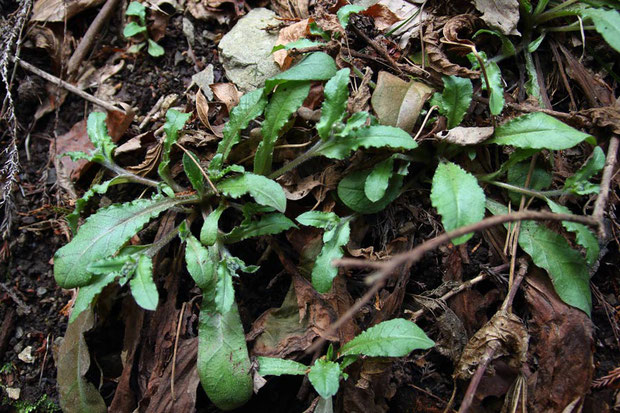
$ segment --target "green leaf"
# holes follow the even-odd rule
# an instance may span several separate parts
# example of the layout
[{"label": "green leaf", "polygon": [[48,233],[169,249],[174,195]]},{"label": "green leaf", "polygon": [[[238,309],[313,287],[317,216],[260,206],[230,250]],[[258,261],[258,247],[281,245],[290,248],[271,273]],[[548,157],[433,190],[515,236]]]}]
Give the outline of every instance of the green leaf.
[{"label": "green leaf", "polygon": [[127,53],[131,54],[135,54],[139,53],[141,49],[145,46],[145,42],[141,42],[132,45],[127,49]]},{"label": "green leaf", "polygon": [[296,218],[297,222],[298,222],[302,225],[308,226],[312,226],[318,228],[331,229],[341,220],[334,212],[307,211]]},{"label": "green leaf", "polygon": [[357,129],[351,132],[348,136],[331,139],[323,143],[319,148],[318,153],[329,158],[342,160],[349,156],[351,152],[361,147],[370,148],[390,147],[396,149],[406,149],[410,150],[416,148],[418,145],[409,134],[399,128],[389,126],[377,125]]},{"label": "green leaf", "polygon": [[505,101],[504,102],[503,87],[501,77],[501,72],[496,62],[492,61],[488,61],[484,63],[490,87],[489,106],[492,115],[500,115],[503,109]]},{"label": "green leaf", "polygon": [[484,33],[493,35],[499,37],[502,43],[502,54],[506,57],[512,56],[516,54],[516,50],[515,47],[508,37],[502,33],[496,30],[480,29],[473,36],[474,39],[480,34]]},{"label": "green leaf", "polygon": [[186,265],[189,272],[198,287],[203,290],[207,290],[212,289],[215,280],[216,272],[220,258],[217,248],[212,246],[206,249],[192,234],[188,234],[184,237],[186,242],[185,257]]},{"label": "green leaf", "polygon": [[582,12],[582,16],[591,19],[594,24],[596,31],[601,34],[607,43],[618,52],[620,52],[620,13],[616,10],[608,10],[600,8],[587,8]]},{"label": "green leaf", "polygon": [[128,16],[134,16],[139,18],[141,22],[145,23],[146,19],[146,7],[141,3],[136,1],[132,1],[128,6],[125,14]]},{"label": "green leaf", "polygon": [[[512,166],[508,171],[507,176],[507,183],[519,187],[524,188],[530,166],[530,162],[522,162]],[[538,191],[548,188],[552,182],[552,175],[538,164],[533,169],[528,188]],[[522,194],[520,193],[510,191],[509,195],[512,202],[517,205],[519,205]]]},{"label": "green leaf", "polygon": [[204,189],[204,178],[201,170],[199,161],[197,156],[192,152],[188,150],[188,152],[184,153],[182,161],[185,173],[189,180],[193,188],[200,194],[202,194]]},{"label": "green leaf", "polygon": [[89,217],[79,230],[77,234],[71,242],[58,250],[54,257],[54,275],[57,283],[64,288],[72,288],[85,285],[91,280],[92,276],[87,270],[88,265],[104,258],[111,256],[117,251],[148,222],[162,212],[180,202],[180,199],[173,199],[156,197],[152,199],[144,199],[122,204],[116,204],[100,210],[95,214]]},{"label": "green leaf", "polygon": [[88,201],[96,194],[104,194],[110,186],[127,182],[126,178],[120,176],[104,182],[100,184],[95,184],[80,198],[76,200],[75,208],[74,211],[67,215],[65,218],[72,232],[75,234],[77,230],[78,221],[81,213],[87,205]]},{"label": "green leaf", "polygon": [[246,173],[222,180],[217,185],[218,190],[225,195],[234,198],[238,198],[246,194],[250,194],[256,202],[262,205],[270,206],[283,213],[286,208],[286,196],[281,186],[276,182],[261,175]]},{"label": "green leaf", "polygon": [[337,189],[338,196],[345,205],[354,211],[364,214],[370,214],[378,212],[384,209],[389,204],[399,196],[403,181],[403,175],[399,174],[394,174],[390,180],[388,187],[383,198],[375,202],[368,199],[365,194],[365,183],[372,170],[360,170],[352,173],[343,178],[339,183]]},{"label": "green leaf", "polygon": [[130,282],[131,292],[137,304],[141,307],[147,310],[154,311],[157,307],[159,296],[156,285],[153,280],[153,267],[152,258],[146,255],[142,255],[139,259],[134,277]]},{"label": "green leaf", "polygon": [[354,355],[364,355],[374,357],[404,357],[414,350],[423,349],[429,349],[436,344],[414,323],[406,319],[398,318],[382,322],[366,330],[344,345],[339,352],[340,357]]},{"label": "green leaf", "polygon": [[493,180],[501,176],[509,170],[512,166],[521,162],[529,158],[540,150],[536,149],[526,149],[516,148],[510,155],[508,160],[501,165],[501,166],[497,171],[487,175],[485,175],[485,179]]},{"label": "green leaf", "polygon": [[368,112],[364,111],[360,112],[355,112],[347,121],[342,131],[336,133],[337,136],[342,137],[347,137],[352,133],[365,126],[368,120],[371,116]]},{"label": "green leaf", "polygon": [[519,148],[561,150],[570,148],[580,143],[590,136],[573,128],[550,116],[540,112],[536,112],[520,116],[511,120],[496,128],[493,138],[486,142],[504,145],[511,145]]},{"label": "green leaf", "polygon": [[[446,162],[438,166],[432,181],[431,200],[433,205],[442,217],[442,222],[446,232],[483,220],[485,209],[485,196],[475,177],[454,163]],[[454,245],[462,244],[471,238],[474,234],[467,234],[452,240]]]},{"label": "green leaf", "polygon": [[62,342],[55,357],[57,369],[57,383],[60,402],[63,412],[72,413],[107,413],[107,408],[105,402],[93,384],[88,381],[85,377],[89,369],[91,361],[87,343],[84,335],[93,328],[95,323],[93,311],[85,311],[76,320],[68,325]]},{"label": "green leaf", "polygon": [[543,32],[539,37],[531,42],[527,45],[527,49],[529,53],[533,53],[537,50],[544,39],[546,35],[547,34]]},{"label": "green leaf", "polygon": [[339,21],[343,28],[347,27],[351,14],[359,13],[365,10],[365,7],[357,5],[353,5],[349,4],[342,7],[337,11],[337,16]]},{"label": "green leaf", "polygon": [[269,79],[265,83],[265,88],[267,92],[271,92],[277,85],[292,81],[312,81],[327,80],[334,76],[338,69],[333,59],[327,54],[323,52],[315,52],[308,56],[298,64],[290,69],[275,76]]},{"label": "green leaf", "polygon": [[178,133],[184,126],[191,115],[190,113],[184,113],[174,109],[169,109],[166,113],[166,122],[164,125],[164,131],[166,135],[163,144],[161,159],[160,163],[158,167],[158,172],[160,176],[167,184],[171,185],[172,181],[169,170],[170,158],[170,152],[172,147],[178,138]]},{"label": "green leaf", "polygon": [[350,229],[349,220],[342,221],[336,226],[323,234],[324,245],[319,255],[317,256],[315,264],[312,270],[312,286],[320,293],[326,293],[331,289],[332,281],[338,274],[338,268],[332,265],[333,260],[341,258],[344,254],[342,247],[348,243],[350,235]]},{"label": "green leaf", "polygon": [[161,46],[157,43],[151,39],[147,40],[148,45],[148,49],[147,50],[148,54],[154,57],[158,57],[163,56],[165,52],[162,46]]},{"label": "green leaf", "polygon": [[265,111],[265,119],[263,122],[261,131],[263,138],[256,151],[254,163],[254,173],[261,175],[265,175],[271,172],[272,159],[274,147],[276,142],[279,137],[279,132],[303,103],[307,96],[310,90],[310,82],[291,82],[286,84],[279,86],[273,95]]},{"label": "green leaf", "polygon": [[322,37],[327,42],[331,40],[331,34],[327,32],[318,26],[316,22],[312,21],[309,25],[309,32],[311,35],[318,36]]},{"label": "green leaf", "polygon": [[262,216],[257,220],[255,220],[244,222],[239,226],[236,227],[222,238],[225,243],[235,243],[252,237],[256,237],[266,235],[272,235],[280,233],[296,226],[291,220],[281,213],[273,213]]},{"label": "green leaf", "polygon": [[275,51],[282,50],[301,49],[309,47],[319,46],[323,44],[322,42],[313,41],[306,38],[301,39],[284,44],[279,44],[273,47],[271,53],[274,53]]},{"label": "green leaf", "polygon": [[394,157],[392,156],[377,164],[372,170],[366,179],[364,187],[364,192],[367,198],[372,202],[376,202],[383,198],[389,185],[389,182],[392,176],[394,163]]},{"label": "green leaf", "polygon": [[602,149],[599,146],[595,147],[591,156],[587,161],[574,175],[567,178],[565,182],[565,189],[579,195],[584,195],[592,193],[598,193],[599,186],[588,182],[589,179],[603,169],[605,162],[605,155]]},{"label": "green leaf", "polygon": [[145,33],[147,31],[147,27],[136,22],[129,22],[124,28],[123,33],[124,37],[128,38],[131,37],[135,36],[141,33]]},{"label": "green leaf", "polygon": [[73,323],[80,314],[88,309],[90,305],[106,286],[114,282],[118,275],[117,273],[112,272],[94,276],[90,284],[80,288],[77,296],[75,300],[69,320],[69,323]]},{"label": "green leaf", "polygon": [[215,169],[220,169],[223,163],[228,157],[233,146],[239,142],[240,138],[240,132],[248,126],[249,122],[261,115],[267,103],[265,89],[261,88],[245,94],[241,97],[238,105],[231,110],[229,120],[222,131],[223,137],[218,146],[216,156],[221,155],[215,166],[214,164]]},{"label": "green leaf", "polygon": [[[599,243],[595,235],[589,228],[582,224],[566,221],[561,221],[565,229],[576,234],[576,242],[584,248],[586,252],[586,261],[588,266],[592,266],[598,258],[600,251]],[[547,198],[547,203],[553,213],[569,214],[573,213],[567,208],[548,199]]]},{"label": "green leaf", "polygon": [[324,91],[325,99],[322,106],[321,117],[319,121],[315,126],[321,139],[328,139],[332,128],[336,123],[341,122],[345,114],[349,94],[348,87],[350,71],[347,67],[337,72],[337,74],[326,83]]},{"label": "green leaf", "polygon": [[525,88],[528,96],[535,98],[539,105],[544,106],[544,102],[542,98],[538,76],[537,70],[531,53],[525,51],[525,66],[528,77],[528,79],[525,84]]},{"label": "green leaf", "polygon": [[[551,278],[555,290],[564,302],[581,310],[590,315],[591,311],[591,297],[588,271],[586,262],[579,252],[571,248],[567,241],[560,235],[535,222],[523,221],[521,225],[520,234],[518,242],[522,249],[531,257],[534,264],[546,270]],[[507,207],[487,199],[486,207],[495,215],[507,213]]]},{"label": "green leaf", "polygon": [[[97,158],[97,153],[102,155],[105,160],[111,161],[113,152],[117,146],[113,142],[108,132],[107,126],[105,122],[107,115],[101,112],[93,112],[89,114],[87,122],[87,133],[95,148],[94,158]],[[98,159],[93,159],[94,161],[98,161]]]},{"label": "green leaf", "polygon": [[222,214],[227,207],[223,204],[221,204],[205,218],[200,234],[200,240],[203,245],[209,246],[214,245],[217,239],[218,235],[218,230],[219,220]]},{"label": "green leaf", "polygon": [[334,395],[338,392],[340,376],[340,368],[338,364],[334,362],[321,359],[317,359],[308,374],[308,378],[316,391],[322,398],[326,399]]},{"label": "green leaf", "polygon": [[252,395],[253,389],[252,379],[250,374],[251,366],[246,345],[245,336],[236,304],[232,306],[229,312],[222,314],[212,312],[205,296],[199,319],[197,368],[202,386],[210,400],[221,410],[230,410],[239,407],[249,400]]},{"label": "green leaf", "polygon": [[471,80],[454,76],[442,76],[444,89],[441,95],[437,93],[432,98],[431,105],[438,105],[440,111],[447,119],[447,128],[450,129],[457,127],[462,121],[470,105],[473,94],[473,88]]},{"label": "green leaf", "polygon": [[257,359],[259,366],[258,372],[262,376],[301,375],[305,375],[309,367],[301,363],[289,360],[279,358],[265,357],[258,356]]},{"label": "green leaf", "polygon": [[234,298],[234,289],[232,279],[232,274],[224,259],[222,260],[217,267],[217,277],[215,295],[215,299],[214,303],[216,312],[222,314],[229,312],[235,301]]}]

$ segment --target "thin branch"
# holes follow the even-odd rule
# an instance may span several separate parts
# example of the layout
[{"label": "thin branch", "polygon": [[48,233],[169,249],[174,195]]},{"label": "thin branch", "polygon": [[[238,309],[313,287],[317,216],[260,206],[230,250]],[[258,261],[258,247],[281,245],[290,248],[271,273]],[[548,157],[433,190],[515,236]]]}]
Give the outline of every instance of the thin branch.
[{"label": "thin branch", "polygon": [[206,179],[210,187],[211,187],[215,194],[219,196],[219,193],[217,189],[212,182],[207,174],[198,162],[190,152],[181,145],[177,143],[174,144],[181,149],[191,160],[199,169],[204,178]]},{"label": "thin branch", "polygon": [[608,151],[601,181],[599,194],[597,198],[592,216],[599,224],[599,237],[604,240],[607,236],[603,222],[604,218],[604,214],[608,201],[611,181],[615,167],[617,156],[617,152],[619,144],[619,140],[617,136],[612,136],[609,142]]},{"label": "thin branch", "polygon": [[80,89],[75,86],[60,79],[24,61],[15,56],[14,61],[21,67],[41,77],[50,82],[62,87],[68,91],[75,94],[92,103],[100,106],[109,111],[117,111],[126,114],[125,110],[115,106],[108,102],[102,100]]}]

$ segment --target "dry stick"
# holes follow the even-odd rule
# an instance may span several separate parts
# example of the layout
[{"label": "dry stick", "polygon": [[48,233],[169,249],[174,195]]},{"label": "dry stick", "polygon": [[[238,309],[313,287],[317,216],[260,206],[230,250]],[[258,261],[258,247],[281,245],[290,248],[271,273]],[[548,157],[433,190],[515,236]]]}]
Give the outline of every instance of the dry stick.
[{"label": "dry stick", "polygon": [[110,17],[117,6],[120,0],[107,0],[107,1],[89,27],[71,57],[67,65],[67,73],[70,79],[76,74],[82,62],[91,48],[97,35],[101,30],[102,27]]},{"label": "dry stick", "polygon": [[60,79],[18,58],[16,56],[13,60],[23,68],[43,78],[48,81],[66,89],[66,90],[75,94],[92,103],[100,106],[109,111],[118,111],[126,114],[125,110],[117,107],[108,102],[102,100],[80,89],[75,86]]},{"label": "dry stick", "polygon": [[199,169],[204,178],[206,179],[210,187],[211,187],[215,194],[219,196],[219,192],[210,179],[208,175],[197,161],[192,154],[181,145],[175,142],[175,145],[181,149],[190,159]]},{"label": "dry stick", "polygon": [[183,302],[182,307],[180,311],[175,337],[175,341],[174,346],[172,363],[171,382],[171,397],[174,402],[176,399],[174,391],[175,372],[176,362],[176,357],[178,348],[178,344],[182,322],[183,317],[186,305],[186,302]]},{"label": "dry stick", "polygon": [[607,236],[603,222],[604,218],[604,212],[607,205],[613,172],[614,168],[615,168],[617,152],[619,144],[619,140],[617,136],[612,136],[609,142],[608,151],[601,181],[599,194],[597,198],[592,216],[599,224],[599,237],[606,240]]},{"label": "dry stick", "polygon": [[[477,223],[465,226],[441,235],[425,242],[408,251],[393,256],[390,260],[382,262],[375,262],[362,259],[345,259],[335,260],[331,263],[337,266],[375,268],[377,271],[366,278],[367,283],[372,283],[371,288],[346,311],[335,323],[331,324],[324,336],[333,335],[341,326],[355,315],[380,289],[388,276],[399,266],[405,263],[411,265],[418,261],[427,253],[448,242],[452,239],[470,233],[480,231],[493,226],[506,223],[527,220],[545,221],[546,220],[575,222],[594,227],[598,227],[598,221],[589,216],[585,216],[569,214],[560,214],[544,211],[532,211],[528,210],[512,214],[498,215],[486,218]],[[307,354],[312,353],[327,340],[321,337],[313,343],[311,347],[306,350]]]},{"label": "dry stick", "polygon": [[[479,365],[470,382],[460,407],[457,413],[465,413],[470,409],[474,396],[486,369],[492,360],[495,352],[495,347],[491,346],[488,346],[480,361]],[[502,312],[511,312],[511,306],[517,291],[527,271],[528,267],[527,261],[523,259],[520,262],[520,268],[508,293],[499,311]]]}]

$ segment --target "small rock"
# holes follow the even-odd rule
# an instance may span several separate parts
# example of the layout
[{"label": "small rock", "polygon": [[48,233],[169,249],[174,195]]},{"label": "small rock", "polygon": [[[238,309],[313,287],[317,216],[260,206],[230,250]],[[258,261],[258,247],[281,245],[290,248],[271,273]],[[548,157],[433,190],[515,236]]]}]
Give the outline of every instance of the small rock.
[{"label": "small rock", "polygon": [[16,388],[6,387],[5,389],[9,398],[13,400],[19,400],[20,396],[21,390],[20,388]]},{"label": "small rock", "polygon": [[35,359],[32,355],[32,346],[27,346],[18,354],[18,358],[25,363],[30,364],[34,363]]},{"label": "small rock", "polygon": [[265,31],[266,27],[280,24],[274,12],[264,8],[255,8],[244,17],[221,39],[219,46],[221,62],[229,79],[237,85],[238,89],[244,93],[254,90],[263,85],[265,80],[279,73],[279,68],[273,59],[271,51],[276,44],[278,37],[278,33]]},{"label": "small rock", "polygon": [[16,329],[15,338],[17,339],[21,339],[24,333],[23,328],[20,326],[19,325]]},{"label": "small rock", "polygon": [[44,287],[38,287],[36,291],[37,296],[41,297],[47,293],[47,289]]}]

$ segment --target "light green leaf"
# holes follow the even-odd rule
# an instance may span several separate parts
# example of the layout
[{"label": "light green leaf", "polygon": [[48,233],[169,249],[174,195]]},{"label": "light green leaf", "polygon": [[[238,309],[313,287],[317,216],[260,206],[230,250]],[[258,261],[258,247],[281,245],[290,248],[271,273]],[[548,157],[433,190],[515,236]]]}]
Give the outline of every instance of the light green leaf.
[{"label": "light green leaf", "polygon": [[256,220],[247,221],[236,227],[222,238],[225,243],[235,243],[252,237],[256,237],[266,235],[274,235],[280,233],[296,226],[291,220],[281,213],[271,213],[263,216]]},{"label": "light green leaf", "polygon": [[[113,152],[117,146],[113,142],[108,132],[107,126],[105,122],[107,115],[101,112],[93,112],[89,114],[87,122],[87,133],[95,148],[94,158],[97,158],[97,153],[101,154],[105,160],[111,161]],[[93,159],[94,161],[98,161],[98,159]]]},{"label": "light green leaf", "polygon": [[96,194],[104,194],[110,186],[127,182],[126,178],[120,176],[104,182],[100,184],[95,184],[80,198],[76,200],[75,208],[74,211],[67,215],[65,218],[72,232],[75,234],[77,230],[78,221],[81,213],[86,206],[89,200]]},{"label": "light green leaf", "polygon": [[368,112],[364,111],[360,111],[362,112],[357,112],[352,115],[347,121],[342,131],[336,133],[336,136],[343,137],[347,137],[352,133],[365,126],[368,120],[372,116]]},{"label": "light green leaf", "polygon": [[205,294],[199,320],[197,369],[202,386],[210,400],[221,410],[231,410],[239,407],[249,400],[252,395],[253,389],[252,379],[250,373],[251,366],[247,350],[244,331],[242,326],[237,307],[234,303],[230,311],[224,314],[215,313],[209,310],[210,306]]},{"label": "light green leaf", "polygon": [[95,214],[89,217],[79,230],[77,234],[71,242],[58,250],[54,257],[54,275],[57,283],[64,288],[72,288],[85,285],[91,280],[92,276],[87,270],[87,266],[103,258],[111,256],[116,252],[149,221],[167,209],[183,201],[177,199],[156,197],[152,199],[144,199],[122,204],[116,204],[100,210]]},{"label": "light green leaf", "polygon": [[221,155],[218,161],[214,160],[215,165],[212,166],[216,169],[221,169],[223,163],[228,157],[232,148],[240,141],[240,132],[248,126],[249,122],[261,115],[267,103],[267,100],[264,88],[260,88],[251,92],[247,93],[241,97],[238,105],[231,110],[229,120],[222,131],[223,137],[218,146],[216,156]]},{"label": "light green leaf", "polygon": [[447,117],[447,128],[450,129],[457,127],[462,121],[470,105],[473,94],[473,87],[470,79],[453,76],[442,76],[444,87],[442,94],[436,93],[433,97],[431,104],[439,106],[440,113]]},{"label": "light green leaf", "polygon": [[324,245],[316,260],[315,264],[312,270],[312,285],[319,293],[326,293],[331,289],[332,281],[338,274],[338,268],[332,265],[333,260],[341,258],[344,254],[342,247],[348,243],[350,235],[350,229],[349,220],[340,223],[332,229],[326,231],[323,236]]},{"label": "light green leaf", "polygon": [[118,275],[117,273],[111,272],[105,274],[95,275],[90,284],[79,288],[78,294],[75,300],[69,320],[69,323],[74,322],[79,315],[84,311],[88,309],[90,305],[106,286],[114,282]]},{"label": "light green leaf", "polygon": [[570,148],[580,143],[590,136],[573,128],[550,116],[540,112],[536,112],[520,116],[509,121],[499,126],[495,130],[494,137],[486,142],[504,145],[511,145],[519,148],[561,150]]},{"label": "light green leaf", "polygon": [[[438,166],[432,181],[432,188],[430,197],[433,205],[441,216],[445,231],[449,231],[483,220],[485,209],[485,196],[475,177],[454,163],[446,162]],[[474,234],[467,234],[452,240],[454,245],[462,244],[471,238]]]},{"label": "light green leaf", "polygon": [[489,105],[490,111],[492,115],[498,115],[502,112],[504,105],[503,87],[501,77],[501,72],[496,62],[492,61],[485,62],[485,66],[490,88]]},{"label": "light green leaf", "polygon": [[582,13],[583,17],[591,19],[594,24],[596,31],[601,34],[607,43],[618,52],[620,52],[620,12],[617,10],[609,10],[601,8],[587,8]]},{"label": "light green leaf", "polygon": [[161,46],[157,43],[151,39],[147,40],[148,45],[148,49],[147,50],[148,54],[154,57],[158,57],[163,56],[165,52],[162,46]]},{"label": "light green leaf", "polygon": [[321,359],[317,359],[308,374],[308,378],[316,391],[322,398],[326,399],[334,395],[338,392],[340,376],[340,368],[338,364],[334,362]]},{"label": "light green leaf", "polygon": [[527,49],[529,53],[534,53],[539,47],[544,39],[546,35],[547,34],[543,32],[540,36],[531,42],[527,45]]},{"label": "light green leaf", "polygon": [[216,282],[215,299],[215,312],[222,314],[229,312],[234,302],[234,289],[232,279],[232,274],[225,261],[226,260],[222,260],[217,267],[217,273],[218,277]]},{"label": "light green leaf", "polygon": [[220,259],[218,251],[216,247],[205,248],[193,235],[188,234],[184,237],[186,242],[185,257],[186,265],[189,272],[198,287],[204,291],[212,289],[215,279],[216,271]]},{"label": "light green leaf", "polygon": [[394,163],[394,157],[392,156],[377,164],[372,170],[366,179],[364,187],[364,192],[367,198],[372,202],[376,202],[383,198],[389,185],[389,182],[392,176]]},{"label": "light green leaf", "polygon": [[[598,258],[600,251],[599,243],[595,235],[589,228],[582,224],[566,221],[562,221],[562,224],[566,230],[576,233],[576,242],[584,248],[586,252],[586,261],[588,266],[592,266]],[[548,199],[547,198],[547,203],[553,213],[569,214],[573,213],[567,208]]]},{"label": "light green leaf", "polygon": [[565,182],[565,189],[579,195],[584,195],[592,193],[598,193],[599,186],[588,182],[588,180],[602,170],[605,164],[605,155],[602,149],[599,146],[595,147],[591,156],[587,161],[574,175],[567,178]]},{"label": "light green leaf", "polygon": [[365,7],[357,5],[348,4],[340,8],[337,12],[337,16],[339,21],[343,28],[347,27],[351,14],[359,13],[365,10]]},{"label": "light green leaf", "polygon": [[141,49],[145,46],[146,43],[145,42],[141,42],[139,43],[133,44],[127,49],[127,53],[131,54],[135,54],[139,53]]},{"label": "light green leaf", "polygon": [[292,81],[310,81],[327,80],[334,76],[338,69],[333,59],[327,54],[323,52],[316,52],[311,54],[299,63],[288,70],[277,75],[269,79],[265,82],[265,88],[267,92],[271,92],[277,85]]},{"label": "light green leaf", "polygon": [[399,196],[403,181],[403,175],[399,174],[394,174],[390,180],[388,187],[383,198],[375,202],[368,199],[365,194],[365,183],[372,170],[360,170],[352,173],[348,175],[339,182],[337,189],[338,196],[345,205],[354,211],[364,214],[370,214],[378,212],[384,209],[389,204]]},{"label": "light green leaf", "polygon": [[260,357],[260,356],[255,359],[257,359],[259,366],[258,372],[261,376],[265,376],[272,375],[270,376],[293,375],[305,375],[309,367],[299,362],[279,358],[265,357]]},{"label": "light green leaf", "polygon": [[223,204],[221,204],[205,218],[200,234],[200,240],[203,245],[209,246],[214,245],[217,239],[218,235],[218,230],[219,220],[222,214],[227,207]]},{"label": "light green leaf", "polygon": [[312,226],[318,228],[330,229],[334,227],[340,220],[340,219],[335,213],[331,212],[311,211],[307,211],[296,218],[297,222],[298,222],[302,225],[308,226]]},{"label": "light green leaf", "polygon": [[263,138],[256,151],[254,163],[254,173],[261,175],[265,175],[271,172],[272,159],[274,147],[276,142],[279,137],[279,132],[289,120],[294,113],[299,109],[308,95],[310,88],[310,82],[290,82],[279,86],[273,95],[265,111],[265,119],[263,122],[261,131]]},{"label": "light green leaf", "polygon": [[204,178],[200,167],[199,166],[200,164],[197,156],[192,152],[188,150],[188,152],[184,153],[182,161],[185,173],[193,188],[200,194],[202,194],[204,190]]},{"label": "light green leaf", "polygon": [[378,125],[361,128],[353,131],[346,137],[338,137],[327,141],[319,148],[318,153],[329,158],[341,160],[349,156],[351,152],[361,147],[370,148],[390,147],[396,149],[405,149],[410,150],[416,148],[418,145],[408,133],[399,128],[389,126]]},{"label": "light green leaf", "polygon": [[135,16],[139,18],[141,22],[145,23],[146,17],[146,7],[141,3],[136,1],[132,1],[128,6],[125,14],[128,16]]},{"label": "light green leaf", "polygon": [[344,345],[339,352],[340,357],[352,355],[364,355],[374,357],[404,357],[414,350],[423,349],[429,349],[436,344],[414,323],[406,319],[398,318],[382,322],[366,330]]},{"label": "light green leaf", "polygon": [[324,91],[325,99],[322,106],[321,118],[315,126],[321,139],[328,139],[332,128],[336,123],[341,122],[345,114],[349,94],[348,87],[350,71],[347,67],[337,72],[337,74],[326,83]]},{"label": "light green leaf", "polygon": [[281,186],[274,181],[263,176],[245,172],[247,173],[222,180],[217,185],[218,190],[225,195],[234,198],[238,198],[246,194],[250,194],[256,202],[262,205],[270,206],[283,213],[286,208],[286,196]]},{"label": "light green leaf", "polygon": [[306,38],[301,39],[284,44],[279,44],[273,47],[271,54],[279,50],[303,49],[303,48],[319,46],[323,44],[322,42],[313,41]]},{"label": "light green leaf", "polygon": [[128,38],[131,37],[135,36],[141,33],[145,33],[147,30],[146,26],[140,24],[136,22],[129,22],[124,28],[123,33],[124,37]]},{"label": "light green leaf", "polygon": [[[562,300],[566,303],[580,309],[589,315],[591,311],[591,297],[588,271],[586,262],[579,252],[571,248],[567,241],[560,235],[535,222],[523,221],[518,242],[522,249],[531,257],[534,264],[546,270],[551,278],[555,290]],[[507,213],[507,207],[487,199],[486,207],[495,215]]]},{"label": "light green leaf", "polygon": [[172,180],[169,173],[170,153],[172,147],[178,138],[178,133],[184,126],[191,115],[190,113],[184,113],[174,109],[169,109],[166,113],[166,122],[164,125],[164,131],[166,135],[163,144],[161,159],[160,163],[158,167],[158,172],[161,178],[170,185]]},{"label": "light green leaf", "polygon": [[146,255],[140,256],[134,277],[130,281],[131,292],[137,304],[141,307],[147,310],[154,311],[157,307],[159,296],[156,285],[153,280],[153,267],[152,258]]}]

